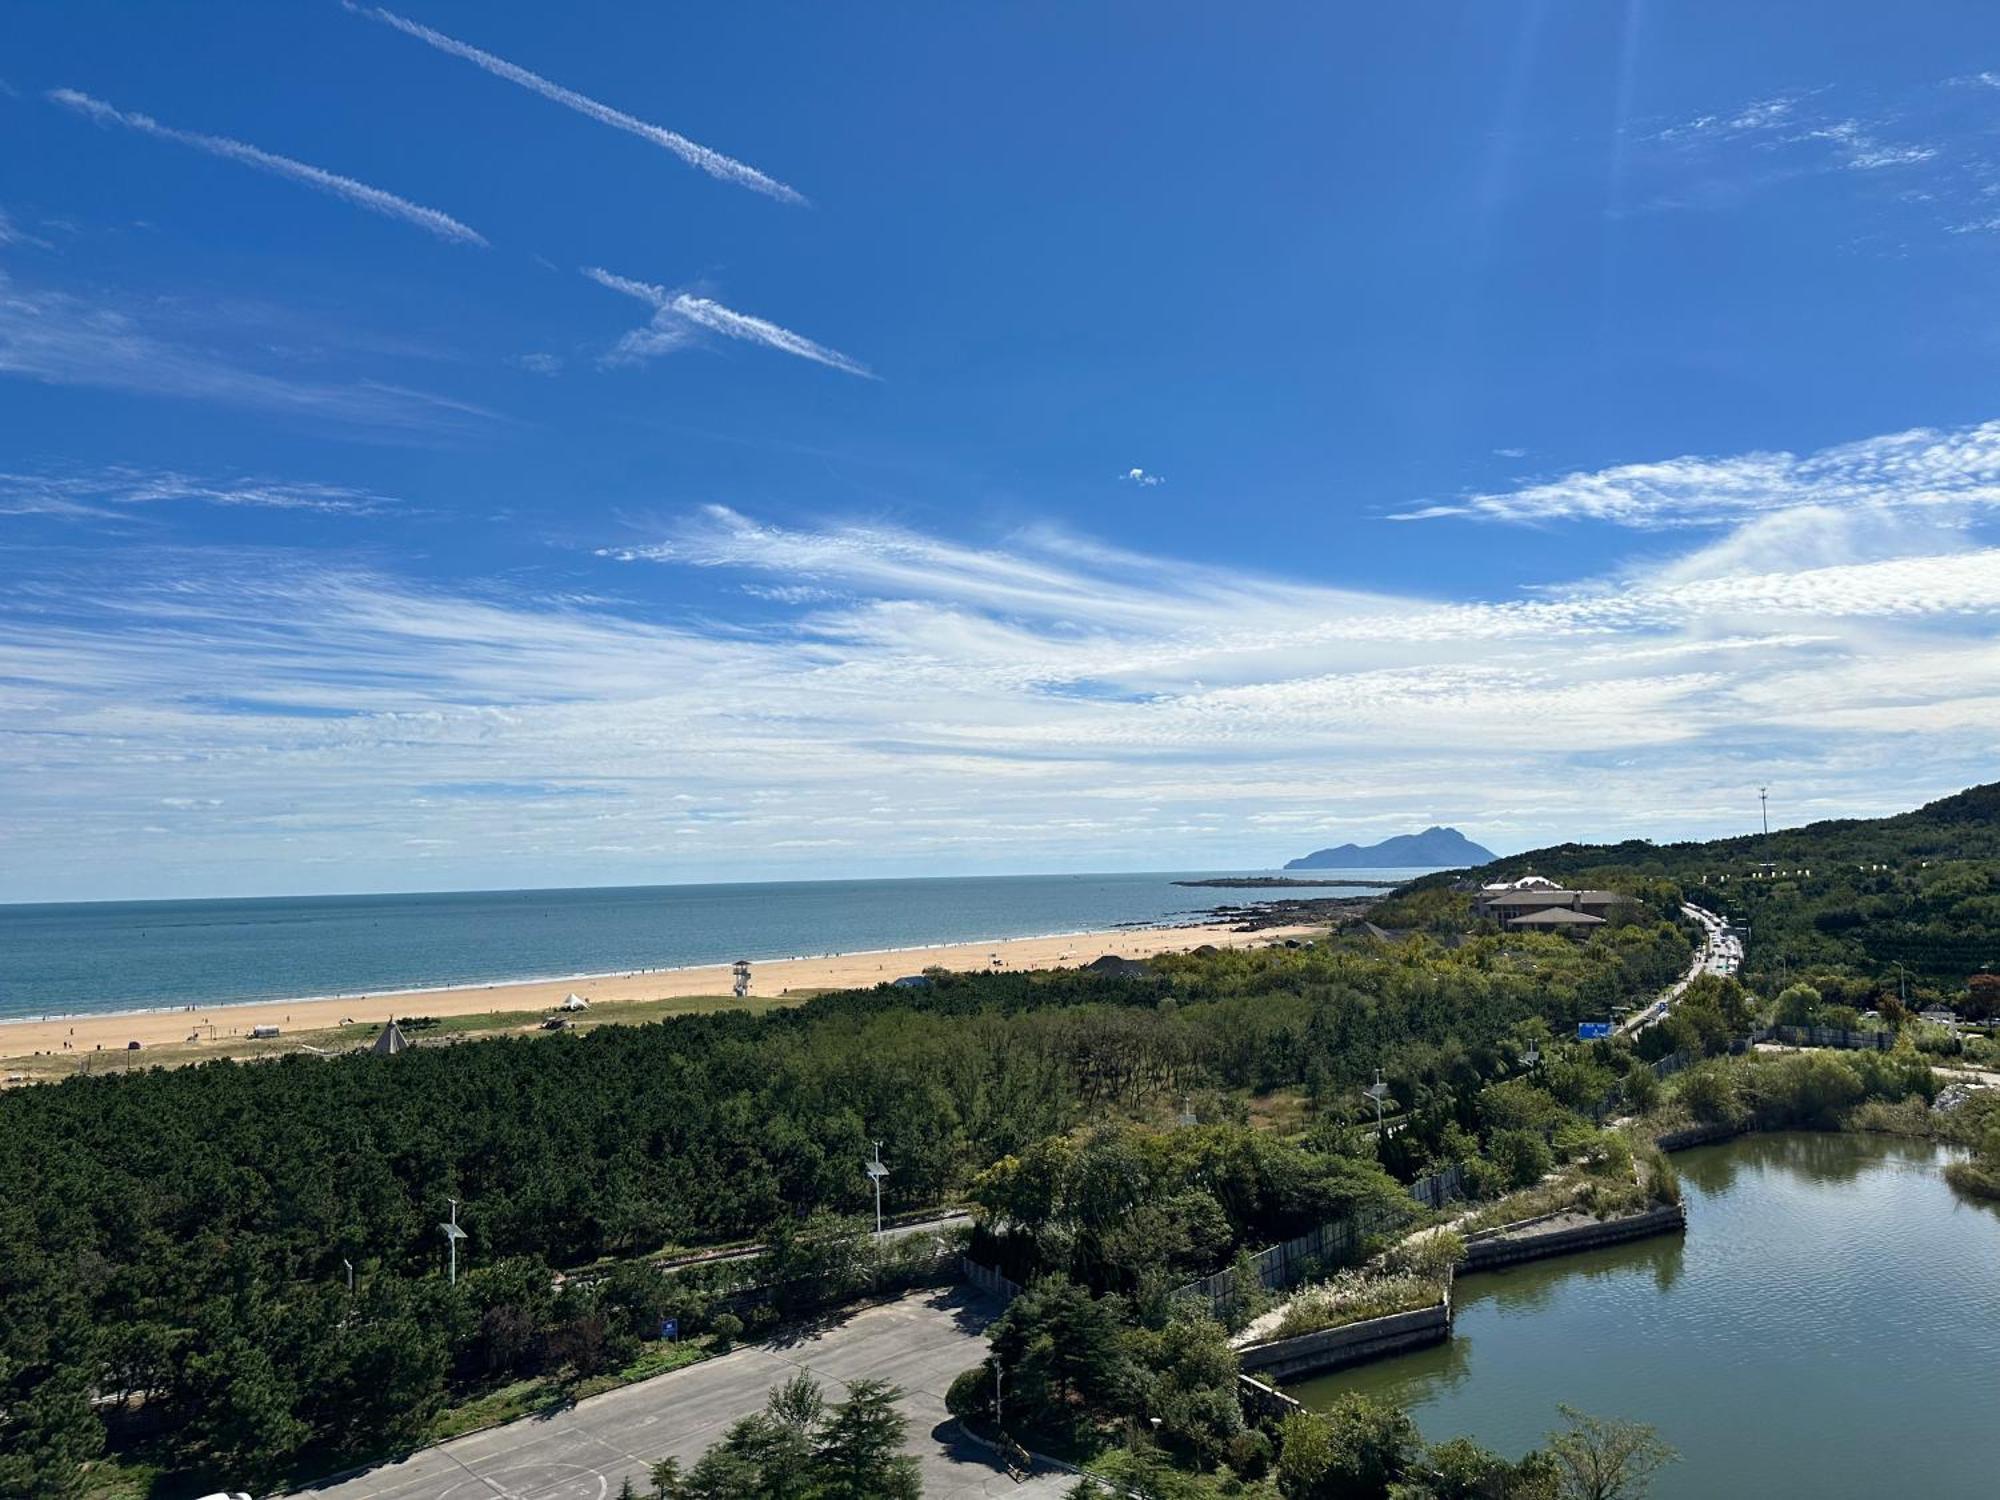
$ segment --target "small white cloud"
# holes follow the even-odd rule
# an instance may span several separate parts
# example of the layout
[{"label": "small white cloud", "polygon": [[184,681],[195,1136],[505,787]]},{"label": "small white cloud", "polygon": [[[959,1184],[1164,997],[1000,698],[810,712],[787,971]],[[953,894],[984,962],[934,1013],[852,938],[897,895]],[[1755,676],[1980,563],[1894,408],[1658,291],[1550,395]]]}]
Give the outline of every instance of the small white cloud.
[{"label": "small white cloud", "polygon": [[0,208],[0,245],[30,245],[44,249],[54,249],[53,245],[47,240],[31,234],[21,228],[4,208]]},{"label": "small white cloud", "polygon": [[565,362],[561,356],[544,352],[532,352],[515,356],[511,362],[519,368],[541,375],[552,376],[562,372]]},{"label": "small white cloud", "polygon": [[1528,449],[1518,447],[1499,447],[1492,450],[1494,455],[1510,459],[1519,459],[1527,456]]},{"label": "small white cloud", "polygon": [[1146,487],[1158,486],[1165,482],[1163,476],[1151,473],[1139,467],[1132,467],[1119,477],[1122,481]]}]

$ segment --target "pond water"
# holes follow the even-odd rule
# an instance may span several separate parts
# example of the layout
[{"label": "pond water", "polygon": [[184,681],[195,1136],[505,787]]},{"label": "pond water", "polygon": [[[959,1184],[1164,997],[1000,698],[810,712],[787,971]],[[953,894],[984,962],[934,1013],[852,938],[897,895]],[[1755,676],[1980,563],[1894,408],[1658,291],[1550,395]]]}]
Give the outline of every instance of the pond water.
[{"label": "pond water", "polygon": [[1432,1440],[1466,1434],[1512,1457],[1536,1445],[1559,1420],[1557,1404],[1653,1423],[1682,1456],[1655,1482],[1656,1497],[1775,1496],[1989,1496],[2000,1494],[2000,1210],[1958,1197],[1942,1178],[1949,1151],[1925,1143],[1851,1134],[1756,1135],[1675,1155],[1690,1211],[1687,1233],[1460,1279],[1454,1339],[1436,1348],[1294,1384],[1290,1392],[1314,1407],[1352,1389],[1405,1406]]}]

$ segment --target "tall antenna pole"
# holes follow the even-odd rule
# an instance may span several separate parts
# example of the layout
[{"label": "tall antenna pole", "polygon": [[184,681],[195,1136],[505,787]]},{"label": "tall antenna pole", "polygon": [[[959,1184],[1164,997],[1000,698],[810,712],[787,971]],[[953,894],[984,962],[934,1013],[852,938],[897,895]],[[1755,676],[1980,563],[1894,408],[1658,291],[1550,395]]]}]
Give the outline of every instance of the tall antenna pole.
[{"label": "tall antenna pole", "polygon": [[1768,817],[1768,787],[1759,787],[1759,793],[1763,835],[1767,845],[1769,832]]}]

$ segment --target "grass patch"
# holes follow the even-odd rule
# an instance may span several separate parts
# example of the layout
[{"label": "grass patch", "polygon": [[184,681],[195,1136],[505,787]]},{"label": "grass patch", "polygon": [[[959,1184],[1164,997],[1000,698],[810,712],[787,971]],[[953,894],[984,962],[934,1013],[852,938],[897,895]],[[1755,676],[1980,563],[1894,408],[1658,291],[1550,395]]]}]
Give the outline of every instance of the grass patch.
[{"label": "grass patch", "polygon": [[511,1383],[444,1410],[433,1422],[427,1438],[433,1444],[533,1415],[551,1412],[598,1394],[692,1365],[711,1356],[708,1339],[653,1344],[622,1368],[579,1379],[571,1374],[535,1377]]},{"label": "grass patch", "polygon": [[1296,1139],[1304,1135],[1309,1121],[1310,1101],[1306,1090],[1299,1088],[1287,1088],[1249,1097],[1247,1103],[1249,1124],[1252,1128],[1288,1139]]},{"label": "grass patch", "polygon": [[1340,1272],[1327,1280],[1306,1287],[1287,1304],[1271,1337],[1275,1339],[1293,1338],[1365,1320],[1436,1306],[1443,1301],[1449,1278],[1427,1275],[1414,1271],[1378,1275],[1359,1269]]}]

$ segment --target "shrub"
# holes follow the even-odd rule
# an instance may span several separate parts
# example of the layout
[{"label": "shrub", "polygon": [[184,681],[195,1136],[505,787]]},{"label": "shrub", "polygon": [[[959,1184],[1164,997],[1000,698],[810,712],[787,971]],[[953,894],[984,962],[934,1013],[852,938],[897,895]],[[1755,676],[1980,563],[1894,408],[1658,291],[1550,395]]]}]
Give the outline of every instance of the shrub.
[{"label": "shrub", "polygon": [[1379,1262],[1381,1271],[1392,1274],[1409,1274],[1433,1280],[1443,1280],[1465,1257],[1465,1245],[1461,1235],[1450,1229],[1440,1229],[1408,1238],[1384,1253]]},{"label": "shrub", "polygon": [[1540,1180],[1553,1166],[1553,1156],[1547,1144],[1537,1132],[1521,1129],[1505,1129],[1494,1132],[1488,1153],[1508,1189],[1526,1187]]},{"label": "shrub", "polygon": [[1705,1123],[1740,1124],[1743,1118],[1743,1108],[1734,1077],[1725,1063],[1711,1063],[1697,1066],[1686,1071],[1677,1081],[1678,1096],[1695,1120]]},{"label": "shrub", "polygon": [[1269,1469],[1273,1453],[1272,1443],[1264,1432],[1251,1428],[1238,1433],[1228,1442],[1225,1456],[1229,1468],[1244,1479],[1254,1480],[1263,1477]]},{"label": "shrub", "polygon": [[990,1417],[992,1413],[994,1385],[990,1369],[984,1364],[962,1371],[951,1383],[946,1394],[946,1409],[955,1417],[964,1420]]},{"label": "shrub", "polygon": [[1633,1156],[1630,1144],[1623,1135],[1612,1131],[1598,1131],[1578,1158],[1583,1169],[1590,1176],[1621,1182],[1631,1179],[1633,1172]]},{"label": "shrub", "polygon": [[1634,1067],[1627,1073],[1623,1081],[1622,1090],[1628,1105],[1641,1114],[1649,1112],[1657,1106],[1663,1093],[1662,1084],[1650,1067],[1642,1064]]},{"label": "shrub", "polygon": [[1664,1152],[1650,1140],[1634,1144],[1633,1154],[1644,1176],[1649,1200],[1656,1205],[1678,1204],[1681,1200],[1681,1191],[1677,1172]]},{"label": "shrub", "polygon": [[733,1313],[725,1312],[712,1319],[710,1327],[714,1340],[714,1346],[717,1352],[727,1352],[743,1332],[743,1321]]}]

